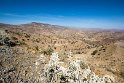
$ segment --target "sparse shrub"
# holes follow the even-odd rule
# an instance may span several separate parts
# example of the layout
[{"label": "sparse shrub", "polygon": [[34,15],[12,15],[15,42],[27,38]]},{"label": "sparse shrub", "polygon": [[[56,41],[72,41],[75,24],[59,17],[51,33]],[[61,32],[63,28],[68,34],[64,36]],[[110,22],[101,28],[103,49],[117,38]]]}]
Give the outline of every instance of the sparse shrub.
[{"label": "sparse shrub", "polygon": [[18,40],[18,38],[14,37],[11,38],[14,40]]},{"label": "sparse shrub", "polygon": [[40,38],[38,38],[34,41],[38,43],[41,41]]},{"label": "sparse shrub", "polygon": [[16,46],[16,43],[13,41],[8,37],[7,36],[4,40],[4,44],[10,47],[12,47]]},{"label": "sparse shrub", "polygon": [[36,51],[39,51],[39,47],[37,46],[35,46]]},{"label": "sparse shrub", "polygon": [[53,51],[55,51],[51,48],[49,48],[40,52],[43,53],[45,55],[52,55]]},{"label": "sparse shrub", "polygon": [[59,54],[60,60],[64,62],[67,62],[67,59],[68,57],[66,53],[62,54]]},{"label": "sparse shrub", "polygon": [[53,48],[56,49],[56,47]]},{"label": "sparse shrub", "polygon": [[48,55],[52,55],[52,54],[54,50],[52,48],[48,48],[47,50],[48,54],[47,52]]},{"label": "sparse shrub", "polygon": [[18,35],[21,36],[22,36],[22,33],[18,32],[13,32],[13,33]]},{"label": "sparse shrub", "polygon": [[9,37],[4,31],[0,31],[0,45],[5,45],[11,47],[17,46],[16,45],[15,39],[16,40],[18,39],[15,37],[9,38]]},{"label": "sparse shrub", "polygon": [[90,54],[92,55],[94,55],[99,51],[95,50]]},{"label": "sparse shrub", "polygon": [[0,46],[4,45],[3,44],[2,40],[1,42],[0,40]]},{"label": "sparse shrub", "polygon": [[78,51],[77,53],[76,51],[76,54],[80,54],[82,53]]},{"label": "sparse shrub", "polygon": [[124,71],[122,72],[120,72],[120,76],[124,78]]},{"label": "sparse shrub", "polygon": [[100,54],[101,53],[97,54],[100,55]]},{"label": "sparse shrub", "polygon": [[27,34],[25,36],[26,38],[30,38],[31,35]]},{"label": "sparse shrub", "polygon": [[105,48],[101,49],[105,51]]},{"label": "sparse shrub", "polygon": [[86,68],[87,70],[88,66],[88,65],[83,62],[81,62],[80,65],[81,68],[84,69]]},{"label": "sparse shrub", "polygon": [[23,41],[18,41],[20,40],[16,41],[16,44],[19,45],[25,45],[27,44]]},{"label": "sparse shrub", "polygon": [[6,35],[5,31],[0,30],[0,44],[1,46],[4,45],[4,40],[7,36],[7,33]]},{"label": "sparse shrub", "polygon": [[0,40],[0,45],[5,45],[11,47],[17,46],[16,45],[16,43],[8,37],[2,37],[1,35]]},{"label": "sparse shrub", "polygon": [[22,41],[25,41],[25,39],[22,39]]}]

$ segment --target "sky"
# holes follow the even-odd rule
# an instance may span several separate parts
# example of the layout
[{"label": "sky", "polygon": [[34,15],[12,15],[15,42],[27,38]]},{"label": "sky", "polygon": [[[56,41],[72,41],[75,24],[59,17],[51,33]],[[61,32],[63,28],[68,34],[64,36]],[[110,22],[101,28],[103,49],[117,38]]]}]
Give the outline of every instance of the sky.
[{"label": "sky", "polygon": [[93,28],[118,29],[124,29],[124,0],[0,0],[0,23],[17,24],[23,24],[32,22],[36,22],[47,23],[57,25],[68,26],[78,28]]}]

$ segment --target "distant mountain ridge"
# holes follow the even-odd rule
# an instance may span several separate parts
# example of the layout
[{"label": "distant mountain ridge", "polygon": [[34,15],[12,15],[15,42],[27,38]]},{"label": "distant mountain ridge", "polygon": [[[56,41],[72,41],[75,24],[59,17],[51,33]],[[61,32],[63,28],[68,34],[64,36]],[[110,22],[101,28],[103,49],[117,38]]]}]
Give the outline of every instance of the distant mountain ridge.
[{"label": "distant mountain ridge", "polygon": [[37,26],[40,27],[55,28],[61,28],[68,29],[66,28],[71,29],[77,30],[90,31],[99,31],[97,32],[102,31],[109,31],[122,32],[124,31],[124,29],[110,29],[96,28],[79,28],[75,27],[77,28],[73,27],[71,27],[56,25],[46,23],[32,22],[31,23],[21,24],[12,24],[0,23],[1,28],[2,27],[6,26],[7,27],[15,27],[13,26],[18,27],[25,27],[30,26],[34,27],[32,26],[37,27]]}]

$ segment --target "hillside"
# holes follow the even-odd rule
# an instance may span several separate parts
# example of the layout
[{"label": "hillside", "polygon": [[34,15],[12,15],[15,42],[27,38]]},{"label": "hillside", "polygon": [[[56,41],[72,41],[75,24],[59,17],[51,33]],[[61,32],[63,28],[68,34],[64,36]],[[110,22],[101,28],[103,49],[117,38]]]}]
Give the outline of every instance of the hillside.
[{"label": "hillside", "polygon": [[[70,68],[69,67],[71,63],[76,65],[79,62],[73,62],[79,60],[84,63],[80,64],[80,65],[79,69],[77,69],[72,73],[79,72],[79,70],[83,73],[85,72],[84,68],[93,72],[100,77],[104,77],[106,75],[112,76],[113,77],[115,81],[114,82],[111,78],[111,81],[105,81],[105,83],[124,83],[124,31],[108,30],[100,30],[92,29],[88,30],[84,29],[75,29],[61,26],[48,24],[32,22],[33,23],[17,25],[4,24],[0,23],[0,83],[54,83],[66,83],[79,83],[77,82],[68,82],[63,80],[71,79],[73,78],[65,78],[64,76],[59,80],[54,80],[51,82],[52,78],[47,77],[47,75],[45,79],[44,72],[44,71],[46,67],[46,72],[49,77],[49,68],[53,67],[56,71],[55,67],[47,65],[51,65],[50,61],[54,61],[54,57],[58,62],[52,62],[56,65],[53,66],[60,67],[64,67],[67,72],[71,71],[66,69]],[[87,77],[92,75],[90,72],[86,77],[88,78],[82,78],[84,81],[91,80]],[[88,83],[86,82],[80,82],[83,83]],[[93,82],[96,83],[100,83],[98,82]],[[57,74],[55,75],[59,75],[61,74]],[[81,77],[83,76],[85,75],[81,75]]]}]

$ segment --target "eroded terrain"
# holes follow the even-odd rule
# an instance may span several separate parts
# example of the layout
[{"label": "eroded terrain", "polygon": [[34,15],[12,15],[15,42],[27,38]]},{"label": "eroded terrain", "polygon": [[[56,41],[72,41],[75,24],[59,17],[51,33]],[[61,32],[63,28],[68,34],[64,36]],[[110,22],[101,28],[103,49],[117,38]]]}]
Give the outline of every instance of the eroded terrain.
[{"label": "eroded terrain", "polygon": [[[61,26],[38,23],[33,22],[33,23],[28,24],[16,25],[0,24],[0,83],[56,83],[91,83],[124,83],[124,32],[122,31],[108,30],[85,30],[81,29],[79,30],[63,27]],[[57,55],[57,58],[53,57],[59,61],[54,63],[57,63],[53,65],[51,60],[52,54]],[[92,75],[97,77],[92,78],[98,81],[91,81],[89,80],[93,77],[92,76]],[[48,71],[52,66],[54,70],[51,70],[51,76]],[[85,69],[86,70],[91,73],[88,73],[90,74],[85,73]],[[72,76],[68,73],[66,72],[72,72]],[[76,69],[74,71],[73,69],[76,65]],[[58,74],[52,71],[55,71],[59,73],[60,74]],[[53,54],[57,52],[59,54]],[[58,67],[58,70],[54,68]],[[72,70],[68,68],[72,67]],[[106,77],[108,79],[103,79]],[[50,64],[49,66],[47,65]],[[55,76],[58,75],[60,76]]]}]

